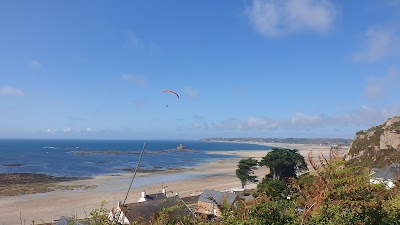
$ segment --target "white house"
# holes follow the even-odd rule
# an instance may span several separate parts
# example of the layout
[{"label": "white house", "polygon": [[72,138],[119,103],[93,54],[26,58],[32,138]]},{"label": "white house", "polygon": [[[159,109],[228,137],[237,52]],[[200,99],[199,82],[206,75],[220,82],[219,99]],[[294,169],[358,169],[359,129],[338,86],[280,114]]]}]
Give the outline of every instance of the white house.
[{"label": "white house", "polygon": [[400,164],[398,163],[394,163],[390,165],[385,169],[373,168],[370,173],[370,184],[379,184],[384,183],[387,187],[388,188],[393,188],[395,185],[395,181],[397,181],[399,177],[400,173]]}]

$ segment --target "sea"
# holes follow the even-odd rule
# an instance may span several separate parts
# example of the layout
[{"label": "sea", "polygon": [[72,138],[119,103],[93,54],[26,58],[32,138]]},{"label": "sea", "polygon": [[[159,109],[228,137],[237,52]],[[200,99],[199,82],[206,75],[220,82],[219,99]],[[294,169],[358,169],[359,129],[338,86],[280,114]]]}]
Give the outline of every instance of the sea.
[{"label": "sea", "polygon": [[[217,160],[232,158],[238,156],[232,156],[220,154],[208,154],[208,152],[228,151],[237,150],[243,151],[248,150],[270,150],[272,147],[253,144],[239,143],[192,141],[150,140],[82,140],[76,139],[72,140],[36,139],[0,139],[0,173],[37,173],[55,176],[72,177],[91,177],[97,175],[101,175],[117,173],[132,173],[137,166],[139,172],[150,172],[168,170],[178,170],[195,166],[200,164]],[[183,144],[187,149],[182,150],[177,150],[177,146]],[[139,157],[143,151],[142,157],[139,164]]]}]

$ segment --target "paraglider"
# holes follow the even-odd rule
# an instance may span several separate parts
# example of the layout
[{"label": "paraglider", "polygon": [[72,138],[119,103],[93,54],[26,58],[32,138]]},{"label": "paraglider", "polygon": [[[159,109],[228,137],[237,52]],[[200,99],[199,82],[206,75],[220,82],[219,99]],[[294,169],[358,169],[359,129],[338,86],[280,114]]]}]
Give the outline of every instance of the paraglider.
[{"label": "paraglider", "polygon": [[[162,93],[167,92],[171,93],[176,95],[179,100],[179,95],[175,92],[171,90],[163,90]],[[165,106],[168,107],[168,104]]]},{"label": "paraglider", "polygon": [[175,94],[179,100],[179,95],[175,92],[171,90],[163,90],[162,93],[167,92],[169,92]]}]

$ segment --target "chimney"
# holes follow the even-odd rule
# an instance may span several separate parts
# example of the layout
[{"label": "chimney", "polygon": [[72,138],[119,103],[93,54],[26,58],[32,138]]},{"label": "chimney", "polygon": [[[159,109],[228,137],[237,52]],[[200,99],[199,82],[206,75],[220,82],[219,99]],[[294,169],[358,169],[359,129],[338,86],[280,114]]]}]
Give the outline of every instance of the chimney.
[{"label": "chimney", "polygon": [[137,202],[141,203],[139,202],[145,202],[146,200],[146,192],[144,191],[142,192],[141,193],[141,197]]}]

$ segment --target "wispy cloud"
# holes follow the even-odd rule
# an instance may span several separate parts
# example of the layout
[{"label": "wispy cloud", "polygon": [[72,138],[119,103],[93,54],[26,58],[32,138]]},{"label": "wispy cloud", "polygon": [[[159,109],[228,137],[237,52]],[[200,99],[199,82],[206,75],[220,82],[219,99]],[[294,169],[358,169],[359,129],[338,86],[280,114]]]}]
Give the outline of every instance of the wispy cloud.
[{"label": "wispy cloud", "polygon": [[320,124],[323,119],[321,116],[313,116],[307,115],[301,112],[295,112],[292,117],[291,119],[291,123],[294,125],[299,125],[301,126],[306,125],[311,125]]},{"label": "wispy cloud", "polygon": [[140,40],[134,32],[130,30],[128,30],[127,33],[128,38],[127,41],[127,46],[131,48],[139,48],[140,46],[140,42],[141,42]]},{"label": "wispy cloud", "polygon": [[70,127],[65,127],[67,128],[59,129],[55,128],[57,129],[50,128],[44,131],[46,133],[56,134],[57,133],[75,133],[83,133],[92,132],[93,130],[93,129],[88,127],[88,128],[79,129],[75,129]]},{"label": "wispy cloud", "polygon": [[194,129],[208,129],[208,124],[204,122],[203,123],[199,122],[193,122],[191,128]]},{"label": "wispy cloud", "polygon": [[65,128],[62,130],[66,133],[68,133],[72,131],[72,128]]},{"label": "wispy cloud", "polygon": [[357,63],[361,63],[365,62],[370,63],[375,62],[385,57],[389,52],[393,42],[393,33],[386,28],[380,27],[369,28],[365,35],[365,38],[362,49],[361,49],[353,54],[353,60]]},{"label": "wispy cloud", "polygon": [[122,79],[133,83],[135,85],[144,88],[148,87],[148,83],[146,79],[142,76],[140,75],[126,74],[122,74],[121,77]]},{"label": "wispy cloud", "polygon": [[389,118],[400,115],[400,103],[399,105],[386,108],[387,109],[376,108],[363,105],[356,109],[348,113],[345,113],[341,115],[309,115],[302,112],[294,112],[290,118],[282,119],[276,119],[265,117],[250,117],[244,120],[234,119],[230,119],[213,124],[214,128],[220,130],[260,130],[269,131],[280,130],[284,131],[301,130],[306,130],[324,127],[338,127],[336,128],[363,126],[366,128],[383,122]]},{"label": "wispy cloud", "polygon": [[245,13],[256,31],[267,37],[271,37],[285,35],[297,32],[305,31],[320,32],[327,32],[333,27],[335,19],[337,15],[337,11],[333,4],[328,0],[287,0],[283,1],[279,0],[253,0],[251,5],[245,8]]},{"label": "wispy cloud", "polygon": [[38,71],[42,69],[43,67],[43,66],[39,61],[35,60],[31,60],[29,63],[29,68],[33,71]]},{"label": "wispy cloud", "polygon": [[20,96],[24,95],[24,92],[22,90],[9,86],[4,86],[0,88],[0,95],[3,96]]},{"label": "wispy cloud", "polygon": [[248,119],[243,121],[236,119],[230,119],[223,121],[219,123],[214,123],[214,127],[217,129],[222,130],[233,130],[231,129],[238,130],[262,130],[267,129],[265,130],[275,129],[279,128],[281,122],[277,120],[266,117],[249,117]]},{"label": "wispy cloud", "polygon": [[371,76],[368,81],[368,83],[364,90],[364,94],[363,92],[364,97],[371,100],[376,99],[383,96],[385,92],[390,90],[394,88],[398,89],[398,85],[400,82],[400,77],[398,73],[398,71],[393,68],[390,68],[386,75],[382,76]]},{"label": "wispy cloud", "polygon": [[46,130],[45,133],[56,133],[59,131],[56,129],[52,129],[50,128]]},{"label": "wispy cloud", "polygon": [[127,40],[126,44],[128,48],[134,49],[139,51],[144,52],[150,55],[158,55],[161,51],[160,47],[155,43],[150,41],[145,41],[138,36],[135,32],[131,30],[127,30],[126,32],[127,36]]},{"label": "wispy cloud", "polygon": [[185,93],[189,96],[193,98],[195,98],[199,96],[199,94],[197,90],[191,87],[185,87],[184,90]]}]

